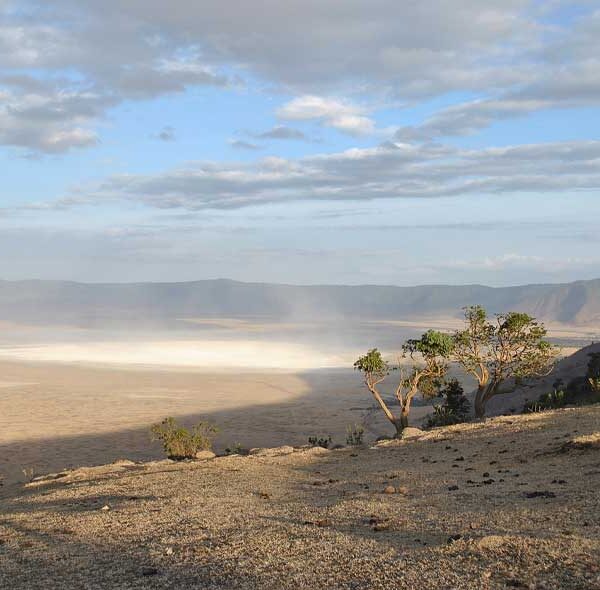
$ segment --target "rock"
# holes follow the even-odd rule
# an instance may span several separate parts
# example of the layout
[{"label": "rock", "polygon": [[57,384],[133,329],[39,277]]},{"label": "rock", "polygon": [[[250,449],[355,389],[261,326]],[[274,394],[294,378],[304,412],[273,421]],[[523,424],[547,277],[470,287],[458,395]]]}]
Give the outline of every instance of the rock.
[{"label": "rock", "polygon": [[104,505],[100,510],[104,511],[108,511],[110,510],[110,506],[108,505]]},{"label": "rock", "polygon": [[402,439],[408,439],[415,438],[425,435],[424,431],[418,428],[412,427],[407,427],[403,429],[402,434]]},{"label": "rock", "polygon": [[153,576],[158,574],[159,573],[157,568],[153,567],[143,567],[140,573],[144,576]]},{"label": "rock", "polygon": [[[312,455],[324,455],[330,453],[331,451],[322,447],[318,446],[314,446],[303,450],[301,451],[305,454]],[[294,449],[292,447],[288,447],[292,448],[292,453]],[[287,447],[281,447],[283,448],[287,448]],[[281,453],[284,454],[288,454],[286,453]]]},{"label": "rock", "polygon": [[543,490],[545,491],[540,491],[526,492],[525,495],[526,498],[535,498],[539,497],[546,498],[555,498],[556,494],[554,492]]},{"label": "rock", "polygon": [[[276,456],[291,454],[295,451],[294,447],[287,445],[286,446],[267,448],[253,448],[248,451],[250,455],[271,457]],[[317,447],[325,451],[327,450],[320,447]]]},{"label": "rock", "polygon": [[492,550],[498,549],[502,547],[507,543],[508,539],[507,537],[499,535],[488,535],[479,539],[476,544],[479,549]]},{"label": "rock", "polygon": [[134,466],[137,464],[133,461],[128,459],[120,458],[122,459],[118,459],[113,462],[113,465],[126,466]]},{"label": "rock", "polygon": [[386,486],[383,491],[384,494],[392,494],[396,493],[396,489],[394,486],[388,485],[390,486]]},{"label": "rock", "polygon": [[198,451],[195,456],[196,461],[197,460],[208,460],[213,459],[217,456],[214,452],[207,450],[201,450],[203,451]]},{"label": "rock", "polygon": [[408,495],[409,491],[408,487],[404,486],[401,486],[397,488],[397,493],[404,495]]}]

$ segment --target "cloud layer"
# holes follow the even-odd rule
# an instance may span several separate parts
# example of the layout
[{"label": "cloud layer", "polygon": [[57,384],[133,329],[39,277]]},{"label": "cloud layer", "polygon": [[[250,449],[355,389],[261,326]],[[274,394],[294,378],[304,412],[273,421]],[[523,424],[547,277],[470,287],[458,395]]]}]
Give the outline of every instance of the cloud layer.
[{"label": "cloud layer", "polygon": [[600,189],[600,141],[577,141],[474,150],[467,150],[440,144],[417,145],[413,144],[387,143],[375,148],[353,149],[338,153],[310,156],[295,160],[267,157],[253,163],[227,163],[201,162],[158,174],[114,176],[95,186],[79,187],[74,195],[54,203],[57,208],[86,204],[126,201],[140,203],[152,208],[193,210],[208,209],[234,209],[247,206],[303,200],[320,201],[337,201],[415,198],[421,199],[465,195],[497,195],[527,192],[542,193],[575,193],[579,191]]},{"label": "cloud layer", "polygon": [[[420,125],[402,125],[396,137],[402,141],[428,140],[441,136],[470,134],[494,121],[543,109],[599,105],[600,10],[593,11],[593,3],[582,1],[540,3],[524,0],[475,0],[400,2],[393,0],[326,2],[319,0],[263,0],[258,17],[256,5],[243,1],[183,0],[167,3],[157,0],[56,0],[49,4],[29,0],[6,0],[0,4],[0,143],[39,152],[57,153],[97,144],[96,126],[110,108],[127,100],[146,100],[200,86],[232,88],[257,80],[295,97],[276,112],[282,121],[315,121],[349,135],[367,135],[376,129],[372,114],[358,104],[380,100],[401,100],[411,103],[453,92],[479,94],[480,98],[442,111]],[[568,9],[579,15],[559,24],[551,17]],[[283,139],[275,134],[264,139]]]}]

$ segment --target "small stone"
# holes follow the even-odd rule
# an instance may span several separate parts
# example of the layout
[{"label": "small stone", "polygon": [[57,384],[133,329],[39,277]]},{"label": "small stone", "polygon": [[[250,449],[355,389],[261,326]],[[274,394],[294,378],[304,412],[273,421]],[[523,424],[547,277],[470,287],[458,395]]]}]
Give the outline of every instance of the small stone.
[{"label": "small stone", "polygon": [[394,486],[388,485],[390,486],[386,486],[383,491],[384,494],[392,494],[396,493],[396,489]]},{"label": "small stone", "polygon": [[208,460],[213,459],[217,456],[216,455],[215,453],[209,450],[200,450],[202,451],[198,451],[195,455],[195,459],[198,460]]},{"label": "small stone", "polygon": [[556,494],[554,492],[543,490],[545,491],[540,491],[526,492],[525,495],[526,498],[535,498],[539,497],[546,498],[555,498]]},{"label": "small stone", "polygon": [[154,567],[146,567],[142,568],[141,573],[144,576],[153,576],[158,574],[158,569]]},{"label": "small stone", "polygon": [[102,506],[100,510],[104,511],[108,511],[110,510],[110,506],[109,505],[106,505]]},{"label": "small stone", "polygon": [[402,434],[402,439],[407,439],[419,437],[423,435],[424,435],[424,431],[418,428],[411,427],[407,427],[403,429]]}]

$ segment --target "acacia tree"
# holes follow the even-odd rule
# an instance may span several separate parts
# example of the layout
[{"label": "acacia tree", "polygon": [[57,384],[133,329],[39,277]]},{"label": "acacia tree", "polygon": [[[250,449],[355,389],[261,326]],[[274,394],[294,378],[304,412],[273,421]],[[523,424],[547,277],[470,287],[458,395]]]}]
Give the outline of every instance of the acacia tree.
[{"label": "acacia tree", "polygon": [[[354,369],[363,372],[365,384],[390,422],[394,425],[397,437],[401,436],[403,429],[408,426],[408,419],[413,398],[420,391],[426,394],[431,391],[431,385],[434,380],[443,378],[447,370],[447,360],[451,353],[453,345],[453,341],[451,336],[430,329],[418,339],[410,339],[402,347],[402,358],[409,357],[414,362],[409,372],[400,364],[396,367],[391,367],[383,358],[378,349],[372,349],[354,363]],[[383,382],[392,370],[398,370],[400,374],[399,382],[395,390],[395,397],[400,407],[400,411],[398,415],[394,413],[379,392],[378,385]]]},{"label": "acacia tree", "polygon": [[465,309],[466,328],[454,333],[454,346],[453,357],[466,371],[477,379],[478,385],[474,403],[475,417],[480,418],[484,417],[487,403],[492,397],[508,392],[501,387],[508,381],[513,380],[517,383],[527,378],[545,376],[553,369],[557,348],[545,339],[548,330],[527,313],[513,312],[497,315],[494,321],[488,322],[486,311],[481,306],[473,306]]}]

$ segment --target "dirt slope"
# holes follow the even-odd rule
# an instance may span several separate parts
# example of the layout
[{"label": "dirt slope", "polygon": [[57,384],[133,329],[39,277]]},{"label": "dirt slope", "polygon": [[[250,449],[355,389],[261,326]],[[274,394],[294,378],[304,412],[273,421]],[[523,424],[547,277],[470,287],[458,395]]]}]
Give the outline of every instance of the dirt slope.
[{"label": "dirt slope", "polygon": [[[144,464],[127,463],[70,472],[57,479],[2,490],[0,538],[0,586],[14,589],[61,588],[313,588],[373,589],[378,588],[489,588],[600,589],[600,495],[600,407],[589,407],[525,416],[496,418],[484,424],[463,425],[432,431],[420,440],[401,441],[371,449],[303,450],[279,456],[226,457],[204,462],[178,464],[164,461]],[[394,486],[396,493],[382,493],[386,486]]]}]

